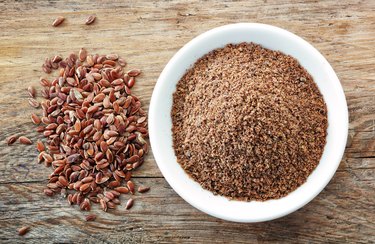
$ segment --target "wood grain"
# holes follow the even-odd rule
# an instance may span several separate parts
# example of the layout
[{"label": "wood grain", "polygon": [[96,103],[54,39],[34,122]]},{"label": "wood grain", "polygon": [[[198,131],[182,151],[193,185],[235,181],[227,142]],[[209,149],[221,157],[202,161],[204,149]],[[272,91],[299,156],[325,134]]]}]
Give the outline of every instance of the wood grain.
[{"label": "wood grain", "polygon": [[[257,242],[375,242],[375,68],[375,1],[278,1],[274,0],[254,1],[185,1],[177,0],[161,2],[140,0],[112,2],[94,1],[6,1],[0,1],[0,115],[0,242],[5,243],[28,241],[35,243],[55,242],[64,243],[117,243],[182,242],[201,243],[236,242],[240,243]],[[175,52],[195,36],[214,27],[235,22],[257,22],[275,25],[290,30],[313,44],[330,62],[340,79],[346,95],[350,116],[349,136],[345,155],[335,176],[322,193],[306,206],[294,213],[275,221],[253,224],[232,223],[213,218],[196,210],[179,197],[166,182],[157,167],[151,152],[143,166],[137,171],[135,182],[153,187],[149,193],[135,196],[135,207],[126,212],[124,202],[117,211],[102,214],[96,207],[92,212],[99,215],[97,221],[86,223],[84,219],[85,213],[67,205],[66,201],[57,197],[52,199],[44,196],[42,190],[50,170],[36,163],[36,151],[34,146],[17,145],[7,146],[4,139],[12,134],[26,135],[35,141],[38,136],[29,118],[32,109],[28,106],[26,88],[31,85],[38,86],[42,63],[45,57],[60,54],[64,56],[83,47],[94,53],[117,53],[126,58],[129,69],[134,67],[142,69],[143,73],[134,89],[147,110],[154,85],[162,69]],[[17,234],[17,229],[25,225],[31,225],[31,231],[21,238]],[[61,26],[54,28],[50,25],[57,16],[63,16],[67,19]],[[93,13],[98,17],[93,25],[85,26],[85,18]]]}]

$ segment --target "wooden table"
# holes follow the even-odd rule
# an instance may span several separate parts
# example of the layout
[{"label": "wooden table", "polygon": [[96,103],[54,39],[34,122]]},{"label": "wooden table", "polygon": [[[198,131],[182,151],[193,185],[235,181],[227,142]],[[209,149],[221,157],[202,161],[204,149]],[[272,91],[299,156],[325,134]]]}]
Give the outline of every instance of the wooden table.
[{"label": "wooden table", "polygon": [[[27,241],[36,243],[47,242],[71,243],[76,242],[104,243],[181,242],[203,243],[224,242],[242,242],[247,243],[272,241],[283,242],[375,242],[375,31],[375,1],[296,1],[292,2],[272,0],[256,1],[154,1],[119,1],[115,4],[108,1],[17,1],[5,0],[0,3],[0,201],[0,243],[11,243]],[[144,72],[134,89],[147,109],[153,88],[160,72],[174,53],[188,41],[197,35],[214,27],[235,22],[259,22],[275,25],[296,33],[314,45],[329,61],[337,73],[344,88],[349,107],[350,119],[349,137],[345,155],[335,176],[323,192],[305,207],[294,213],[274,221],[252,224],[231,223],[211,217],[193,208],[178,196],[165,181],[158,169],[151,152],[142,168],[136,172],[135,183],[152,186],[151,192],[136,196],[136,204],[130,211],[126,211],[123,204],[115,211],[104,213],[96,208],[92,212],[100,215],[96,222],[85,222],[84,217],[86,213],[68,205],[65,199],[46,197],[42,192],[50,170],[36,162],[37,153],[34,146],[17,145],[7,146],[4,139],[13,134],[24,134],[35,140],[40,137],[33,129],[29,116],[32,110],[28,105],[26,88],[31,85],[38,86],[43,59],[58,54],[65,56],[84,47],[94,53],[117,53],[127,59],[129,68],[134,67],[141,68]],[[50,26],[56,16],[65,16],[66,21],[56,29]],[[24,225],[31,226],[31,231],[23,237],[17,235],[17,229]],[[84,21],[89,14],[97,15],[97,21],[91,26],[84,25]]]}]

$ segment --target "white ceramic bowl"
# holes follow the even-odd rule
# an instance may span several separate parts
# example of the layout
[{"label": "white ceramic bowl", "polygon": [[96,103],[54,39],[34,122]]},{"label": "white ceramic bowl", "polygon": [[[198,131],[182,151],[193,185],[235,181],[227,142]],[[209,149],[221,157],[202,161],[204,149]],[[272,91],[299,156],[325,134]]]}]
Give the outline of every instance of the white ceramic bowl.
[{"label": "white ceramic bowl", "polygon": [[[165,178],[174,190],[186,201],[198,209],[210,215],[226,220],[240,222],[257,222],[270,220],[284,216],[302,207],[320,193],[333,176],[342,158],[346,144],[348,129],[348,111],[345,96],[340,83],[333,69],[324,57],[311,45],[301,38],[283,29],[268,25],[253,23],[239,23],[216,28],[202,34],[192,40],[176,53],[163,70],[154,89],[149,110],[149,132],[151,144],[156,162]],[[324,97],[328,110],[328,133],[327,140],[322,157],[319,164],[303,185],[285,197],[277,200],[270,200],[262,202],[256,201],[247,202],[231,200],[221,196],[216,196],[204,189],[186,174],[178,163],[172,146],[171,119],[172,95],[179,80],[189,67],[193,65],[198,58],[215,49],[223,47],[228,43],[253,42],[274,50],[279,50],[296,58],[300,63],[313,77]]]}]

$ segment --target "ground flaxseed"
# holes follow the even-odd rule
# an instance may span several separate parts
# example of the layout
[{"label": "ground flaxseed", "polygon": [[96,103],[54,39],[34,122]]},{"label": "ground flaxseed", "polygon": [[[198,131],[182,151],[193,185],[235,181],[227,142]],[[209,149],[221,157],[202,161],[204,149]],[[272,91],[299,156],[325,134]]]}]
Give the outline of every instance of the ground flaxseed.
[{"label": "ground flaxseed", "polygon": [[174,149],[179,163],[188,174],[203,187],[211,192],[231,198],[246,200],[260,200],[275,199],[285,196],[304,183],[319,162],[326,142],[327,128],[327,110],[323,98],[311,76],[294,58],[277,51],[273,51],[252,43],[242,43],[237,45],[230,44],[223,48],[212,51],[198,60],[179,81],[173,97],[172,118],[173,126],[172,130]]}]

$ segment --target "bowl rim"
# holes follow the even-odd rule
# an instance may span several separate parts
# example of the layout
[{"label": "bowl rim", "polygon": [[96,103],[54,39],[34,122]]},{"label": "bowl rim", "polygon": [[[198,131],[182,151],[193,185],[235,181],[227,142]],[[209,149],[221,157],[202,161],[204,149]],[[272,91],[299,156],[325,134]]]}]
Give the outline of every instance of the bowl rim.
[{"label": "bowl rim", "polygon": [[[343,111],[344,120],[342,121],[343,133],[343,139],[337,147],[336,161],[333,169],[323,180],[322,186],[312,192],[302,202],[291,207],[285,211],[280,211],[272,216],[252,218],[246,218],[235,216],[228,216],[224,214],[212,211],[204,207],[183,191],[173,183],[173,176],[169,175],[167,165],[161,161],[161,151],[153,150],[154,157],[157,164],[165,179],[178,195],[195,208],[212,216],[226,220],[237,222],[258,222],[272,220],[289,214],[301,208],[308,203],[322,191],[332,178],[336,171],[340,163],[344,153],[348,134],[349,121],[347,104],[344,92],[340,82],[332,67],[320,52],[309,43],[302,38],[284,29],[270,25],[258,23],[236,23],[217,27],[207,31],[197,36],[191,40],[180,49],[174,55],[169,61],[161,73],[154,88],[150,102],[149,113],[149,132],[151,147],[156,149],[160,141],[155,135],[158,128],[152,123],[158,118],[157,100],[161,92],[163,82],[167,82],[167,75],[172,72],[171,67],[178,60],[190,49],[208,37],[219,32],[224,32],[236,28],[261,28],[269,31],[276,32],[286,35],[298,42],[320,59],[323,63],[329,73],[339,97],[343,103]],[[177,161],[175,163],[179,165]],[[193,182],[193,179],[189,177]]]}]

